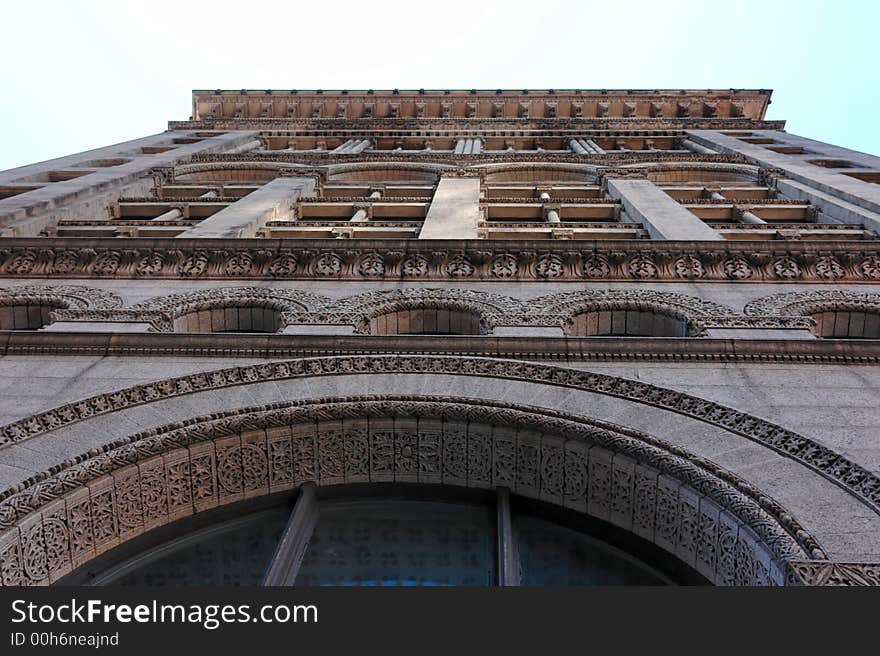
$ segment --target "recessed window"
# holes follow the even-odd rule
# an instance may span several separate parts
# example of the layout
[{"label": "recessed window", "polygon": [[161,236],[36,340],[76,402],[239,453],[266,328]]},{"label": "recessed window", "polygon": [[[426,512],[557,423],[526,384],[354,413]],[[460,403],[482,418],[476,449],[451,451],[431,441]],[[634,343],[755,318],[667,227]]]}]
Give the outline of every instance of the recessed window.
[{"label": "recessed window", "polygon": [[811,164],[826,168],[854,168],[858,167],[852,162],[846,160],[822,158],[820,159],[816,159],[806,160]]},{"label": "recessed window", "polygon": [[141,148],[141,152],[144,154],[158,154],[166,152],[174,149],[173,147],[167,146],[146,146]]},{"label": "recessed window", "polygon": [[487,507],[413,501],[339,501],[323,504],[295,583],[299,586],[386,586],[405,587],[490,586],[495,584],[493,518]]},{"label": "recessed window", "polygon": [[688,332],[687,322],[681,318],[649,310],[637,309],[599,309],[578,314],[573,317],[569,334],[574,336],[679,337],[687,336]]},{"label": "recessed window", "polygon": [[[293,585],[314,587],[407,587],[498,586],[497,508],[492,503],[434,499],[372,498],[322,499],[314,527],[301,529],[308,533],[307,545]],[[229,519],[232,508],[210,511],[205,515],[186,519],[133,540],[69,575],[63,583],[120,586],[259,586],[273,559],[279,557],[277,547],[291,510],[286,501],[268,508],[244,513]],[[665,585],[677,582],[650,564],[582,530],[579,522],[561,524],[515,508],[511,514],[513,556],[518,559],[519,584],[523,586]]]},{"label": "recessed window", "polygon": [[466,310],[452,308],[418,307],[416,308],[394,311],[379,315],[370,319],[370,333],[382,335],[404,334],[415,335],[482,335],[481,323],[479,314]]},{"label": "recessed window", "polygon": [[13,182],[26,182],[49,183],[63,182],[87,175],[91,173],[90,171],[74,170],[59,170],[57,171],[50,171],[18,179]]},{"label": "recessed window", "polygon": [[37,330],[50,323],[49,315],[52,311],[65,308],[66,304],[59,303],[42,303],[38,304],[16,303],[5,305],[0,305],[0,330]]},{"label": "recessed window", "polygon": [[782,154],[804,154],[806,151],[802,147],[798,146],[778,145],[780,146],[767,146],[767,149],[774,152]]},{"label": "recessed window", "polygon": [[96,159],[83,162],[76,165],[77,167],[100,168],[105,168],[118,166],[132,161],[131,159],[123,158],[106,158],[104,159]]},{"label": "recessed window", "polygon": [[0,186],[0,200],[11,197],[31,191],[42,188],[42,185],[30,185],[28,186]]},{"label": "recessed window", "polygon": [[174,586],[254,586],[259,584],[289,516],[289,510],[284,507],[277,507],[218,523],[212,526],[195,531],[183,537],[171,540],[100,575],[92,584],[124,586],[143,585],[155,587]]},{"label": "recessed window", "polygon": [[817,335],[824,338],[859,339],[880,339],[880,311],[858,311],[842,309],[816,313],[811,315],[817,324],[814,330]]},{"label": "recessed window", "polygon": [[270,306],[250,305],[237,305],[194,311],[177,317],[174,322],[174,328],[176,332],[192,333],[274,333],[279,330],[281,323],[281,313],[279,309]]},{"label": "recessed window", "polygon": [[880,184],[880,171],[863,171],[865,172],[860,172],[842,173],[845,175],[861,180],[865,182],[876,184]]}]

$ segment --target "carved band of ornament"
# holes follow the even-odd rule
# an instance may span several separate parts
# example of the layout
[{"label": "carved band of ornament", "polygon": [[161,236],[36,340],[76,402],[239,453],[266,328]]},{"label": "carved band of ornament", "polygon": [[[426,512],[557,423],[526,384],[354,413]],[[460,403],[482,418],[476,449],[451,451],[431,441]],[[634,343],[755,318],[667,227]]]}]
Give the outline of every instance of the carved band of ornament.
[{"label": "carved band of ornament", "polygon": [[[431,196],[411,196],[407,197],[403,196],[385,197],[375,200],[370,199],[365,196],[334,196],[325,197],[300,198],[300,202],[312,204],[368,203],[379,202],[383,204],[412,203],[418,203],[427,204],[431,202]],[[310,219],[308,225],[313,225],[317,223],[314,219]],[[266,225],[271,225],[280,222],[276,221],[268,221]],[[369,224],[371,226],[375,225],[379,222],[371,220]],[[408,226],[418,222],[413,221],[405,222]],[[339,225],[338,219],[334,224]]]},{"label": "carved band of ornament", "polygon": [[704,421],[745,437],[809,467],[859,499],[880,515],[880,477],[829,448],[791,430],[726,406],[683,393],[631,380],[601,374],[527,362],[475,357],[373,355],[308,358],[229,368],[159,381],[95,396],[49,410],[0,427],[0,446],[19,442],[82,420],[126,408],[191,393],[259,382],[329,375],[344,375],[374,373],[409,373],[476,376],[514,380],[578,389],[649,404]]},{"label": "carved band of ornament", "polygon": [[284,311],[302,311],[324,307],[330,302],[328,298],[308,291],[277,288],[273,289],[258,287],[236,287],[218,288],[213,288],[152,298],[136,304],[132,309],[141,310],[164,311],[175,317],[194,311],[238,303],[272,303]]},{"label": "carved band of ornament", "polygon": [[[281,325],[353,325],[356,333],[368,334],[370,320],[381,315],[412,309],[455,309],[479,316],[484,333],[491,333],[495,326],[570,327],[577,314],[609,310],[641,310],[678,318],[687,322],[691,335],[704,335],[707,328],[768,328],[809,329],[816,324],[811,317],[738,315],[730,308],[714,302],[678,293],[655,290],[582,290],[549,295],[526,302],[503,295],[475,290],[436,288],[407,288],[389,291],[374,291],[333,301],[323,296],[299,290],[256,288],[214,288],[146,300],[131,308],[95,309],[58,309],[49,314],[52,321],[69,321],[134,322],[149,323],[153,332],[173,332],[173,319],[190,313],[239,305],[272,307],[281,313]],[[17,294],[5,297],[0,294],[0,305],[26,301],[34,304],[59,302],[60,296],[23,297]],[[850,302],[845,307],[871,307]]]},{"label": "carved band of ornament", "polygon": [[780,168],[759,168],[759,182],[771,187],[775,187],[778,179],[787,177],[788,175],[784,169]]},{"label": "carved band of ornament", "polygon": [[[194,203],[232,203],[242,199],[238,196],[214,196],[209,198],[205,198],[197,196],[187,197],[159,198],[151,195],[146,197],[122,197],[117,200],[118,203],[147,203],[153,205],[166,203],[167,204]],[[129,218],[124,221],[128,224]],[[194,183],[197,187],[200,183]]]},{"label": "carved band of ornament", "polygon": [[265,118],[222,118],[206,117],[197,121],[169,121],[169,130],[213,129],[240,130],[305,130],[333,130],[396,129],[408,132],[421,129],[435,131],[445,126],[455,130],[548,130],[553,131],[571,129],[582,131],[591,129],[600,131],[617,130],[626,131],[643,130],[784,130],[785,121],[742,118],[703,118],[667,117],[615,119],[598,119],[593,117],[544,119],[524,119],[514,120],[507,117],[470,119],[449,117],[439,118],[395,119],[383,118],[361,119],[337,118],[299,118],[287,119]]},{"label": "carved band of ornament", "polygon": [[[591,248],[577,249],[567,243],[555,245],[530,242],[526,245],[477,240],[467,242],[467,247],[450,249],[447,242],[405,242],[406,250],[391,250],[367,240],[349,240],[341,247],[338,240],[226,240],[213,247],[194,240],[150,240],[148,246],[135,239],[90,239],[90,246],[48,248],[37,239],[9,239],[0,241],[0,277],[69,278],[95,277],[112,278],[228,279],[447,280],[612,280],[616,281],[673,280],[765,281],[880,282],[880,253],[875,245],[841,242],[833,255],[818,254],[812,245],[793,242],[770,249],[764,244],[725,243],[721,248],[685,242],[596,241]],[[823,243],[827,249],[837,243]]]},{"label": "carved band of ornament", "polygon": [[[766,199],[742,201],[737,199],[734,192],[729,192],[732,197],[723,199],[701,198],[688,198],[679,202],[684,205],[732,205],[747,210],[768,206],[786,206],[802,208],[812,207],[810,202],[790,199]],[[777,230],[787,228],[789,224],[784,226],[769,224],[745,224],[745,228],[749,229],[760,228],[768,228]],[[832,226],[853,229],[853,224],[812,224],[808,225],[824,229]],[[744,224],[734,224],[742,226]]]},{"label": "carved band of ornament", "polygon": [[[816,291],[790,292],[776,294],[751,301],[744,308],[745,314],[756,316],[797,316],[837,310],[871,312],[880,312],[880,294],[842,290],[818,290]],[[880,268],[880,259],[876,263]]]},{"label": "carved band of ornament", "polygon": [[529,308],[538,308],[549,313],[564,313],[573,314],[590,307],[594,304],[625,304],[632,309],[640,309],[649,310],[661,308],[669,309],[689,319],[699,316],[728,315],[736,314],[732,308],[715,302],[680,293],[648,289],[627,289],[623,290],[580,290],[572,292],[565,292],[543,296],[528,302]]},{"label": "carved band of ornament", "polygon": [[734,329],[738,328],[761,329],[789,329],[796,330],[813,328],[816,324],[815,320],[810,317],[779,317],[730,315],[732,316],[702,317],[696,322],[704,329],[717,328]]},{"label": "carved band of ornament", "polygon": [[90,309],[110,309],[120,307],[123,303],[122,299],[110,291],[82,286],[68,285],[28,285],[22,286],[0,288],[0,305],[24,304],[35,305],[47,304],[52,305],[59,305],[66,308],[81,310]]},{"label": "carved band of ornament", "polygon": [[[479,201],[481,208],[487,207],[498,204],[510,205],[511,204],[547,204],[536,198],[512,197],[492,197],[492,198]],[[560,199],[560,203],[566,205],[603,205],[610,206],[619,204],[619,201],[605,198],[567,197],[563,199]],[[583,221],[583,225],[590,226],[602,225],[595,222]],[[619,228],[629,226],[623,226],[619,223],[611,223],[603,225],[611,225]],[[520,226],[529,225],[521,222],[512,222],[510,225]],[[498,225],[497,221],[493,220],[488,223],[489,227]],[[574,222],[568,218],[564,223],[569,224]],[[547,227],[546,221],[538,224]]]},{"label": "carved band of ornament", "polygon": [[597,170],[599,181],[603,191],[607,191],[607,181],[611,179],[628,179],[647,180],[647,172],[640,169],[620,168],[606,168]]},{"label": "carved band of ornament", "polygon": [[122,221],[108,220],[91,220],[70,219],[58,221],[58,226],[88,226],[112,228],[147,227],[156,227],[160,226],[171,227],[188,227],[197,225],[202,219],[161,220],[149,219],[138,220],[126,219]]},{"label": "carved band of ornament", "polygon": [[[363,151],[359,153],[335,153],[327,151],[301,151],[297,152],[263,151],[236,154],[226,153],[195,155],[191,158],[193,162],[281,163],[302,164],[317,166],[341,162],[412,162],[424,160],[430,162],[456,164],[464,161],[481,164],[523,161],[540,163],[559,162],[576,164],[591,163],[598,165],[613,163],[617,166],[650,162],[688,162],[749,164],[749,160],[741,154],[705,154],[653,151],[629,151],[618,153],[611,151],[605,154],[580,155],[565,151],[544,151],[536,153],[519,150],[509,151],[484,151],[478,154],[456,154],[451,151],[430,150],[414,151]],[[285,175],[299,176],[308,174],[297,169],[285,170]]]},{"label": "carved band of ornament", "polygon": [[120,309],[118,310],[55,310],[50,313],[49,318],[51,322],[97,322],[114,323],[118,322],[135,323],[149,323],[151,332],[173,332],[173,317],[167,313],[151,310]]},{"label": "carved band of ornament", "polygon": [[826,560],[812,561],[795,561],[786,562],[786,585],[805,586],[880,586],[880,563],[854,563],[832,562]]},{"label": "carved band of ornament", "polygon": [[[455,397],[358,397],[277,404],[204,417],[139,433],[56,467],[22,489],[3,495],[0,518],[0,573],[3,585],[50,582],[103,551],[146,530],[196,512],[251,497],[295,488],[307,481],[323,485],[399,482],[483,488],[508,487],[515,493],[595,516],[646,538],[698,570],[712,582],[729,585],[783,585],[786,561],[827,558],[818,543],[786,510],[755,487],[713,463],[651,436],[610,424],[534,408]],[[31,540],[37,530],[43,540]]]}]

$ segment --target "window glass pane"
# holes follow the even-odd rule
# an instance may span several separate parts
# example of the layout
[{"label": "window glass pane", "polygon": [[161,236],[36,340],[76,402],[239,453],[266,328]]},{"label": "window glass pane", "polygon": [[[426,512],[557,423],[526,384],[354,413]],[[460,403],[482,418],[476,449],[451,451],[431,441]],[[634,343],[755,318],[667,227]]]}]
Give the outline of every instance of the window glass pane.
[{"label": "window glass pane", "polygon": [[289,516],[290,508],[283,506],[219,524],[209,529],[199,531],[185,538],[173,541],[150,551],[143,556],[128,562],[101,582],[113,585],[186,586],[204,585],[213,586],[246,586],[259,584]]},{"label": "window glass pane", "polygon": [[517,515],[514,522],[521,565],[521,584],[539,586],[651,585],[666,585],[667,581],[646,564],[621,552],[602,542],[561,526],[526,515]]},{"label": "window glass pane", "polygon": [[433,586],[493,585],[495,581],[494,566],[494,515],[485,507],[414,501],[385,500],[354,502],[322,502],[316,527],[295,583],[299,586]]}]

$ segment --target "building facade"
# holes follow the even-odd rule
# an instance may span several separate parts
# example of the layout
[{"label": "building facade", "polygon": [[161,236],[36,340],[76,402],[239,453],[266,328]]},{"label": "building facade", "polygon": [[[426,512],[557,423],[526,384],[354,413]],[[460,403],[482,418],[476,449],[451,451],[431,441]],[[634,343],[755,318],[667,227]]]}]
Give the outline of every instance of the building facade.
[{"label": "building facade", "polygon": [[456,585],[702,583],[726,585],[880,584],[880,158],[786,133],[782,121],[765,120],[769,90],[593,91],[582,90],[338,91],[193,91],[193,115],[161,134],[0,173],[0,579],[4,585],[93,584]]}]

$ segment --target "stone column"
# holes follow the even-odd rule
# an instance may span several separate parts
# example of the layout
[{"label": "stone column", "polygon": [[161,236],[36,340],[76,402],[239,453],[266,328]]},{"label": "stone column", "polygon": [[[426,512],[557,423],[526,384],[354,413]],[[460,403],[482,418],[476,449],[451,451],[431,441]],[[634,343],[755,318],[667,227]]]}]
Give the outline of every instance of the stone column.
[{"label": "stone column", "polygon": [[331,152],[335,154],[341,154],[348,153],[355,143],[355,139],[350,139],[334,149]]},{"label": "stone column", "polygon": [[459,138],[456,143],[454,150],[454,154],[463,154],[465,147],[466,143],[466,139],[462,138]]},{"label": "stone column", "polygon": [[569,142],[569,146],[572,151],[577,154],[588,154],[587,149],[582,145],[578,139],[571,139]]},{"label": "stone column", "polygon": [[591,140],[586,140],[585,143],[588,147],[592,149],[595,154],[606,154],[606,151],[598,145],[595,141]]},{"label": "stone column", "polygon": [[269,220],[285,220],[291,218],[293,204],[299,197],[314,194],[315,180],[310,177],[278,177],[253,192],[202,221],[192,229],[176,236],[180,238],[221,238],[254,237],[257,231]]},{"label": "stone column", "polygon": [[369,214],[370,206],[366,204],[361,204],[353,206],[356,210],[350,219],[350,222],[365,222],[369,220]]},{"label": "stone column", "polygon": [[476,239],[479,219],[480,177],[466,178],[442,177],[438,185],[420,232],[419,239]]},{"label": "stone column", "polygon": [[766,224],[766,221],[765,221],[750,211],[746,209],[740,209],[740,222],[748,224]]},{"label": "stone column", "polygon": [[354,144],[346,152],[349,154],[355,154],[360,153],[372,147],[372,141],[368,139],[364,139],[360,140],[356,140]]},{"label": "stone column", "polygon": [[153,221],[171,221],[180,219],[182,217],[182,213],[180,209],[172,209],[150,220]]},{"label": "stone column", "polygon": [[480,154],[482,150],[482,140],[479,138],[474,138],[472,146],[472,154]]},{"label": "stone column", "polygon": [[650,236],[655,239],[684,240],[723,240],[722,236],[649,180],[643,179],[609,178],[607,182],[608,195],[621,201],[630,221],[643,223]]}]

